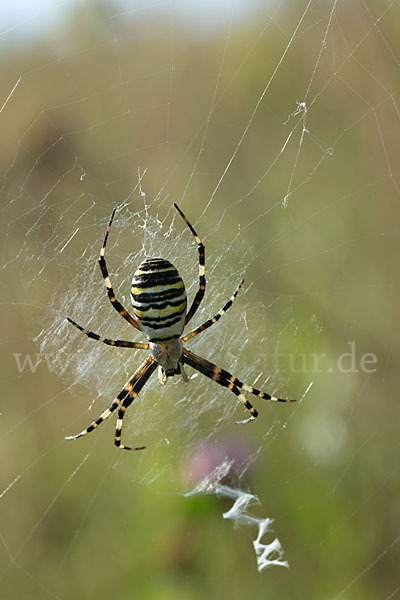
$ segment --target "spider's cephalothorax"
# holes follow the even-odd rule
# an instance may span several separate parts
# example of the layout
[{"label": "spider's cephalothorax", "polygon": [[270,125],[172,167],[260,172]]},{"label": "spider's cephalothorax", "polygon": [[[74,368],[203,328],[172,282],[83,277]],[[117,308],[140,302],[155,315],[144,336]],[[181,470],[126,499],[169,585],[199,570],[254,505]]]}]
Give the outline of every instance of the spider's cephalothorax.
[{"label": "spider's cephalothorax", "polygon": [[148,259],[141,264],[135,273],[132,283],[131,296],[135,320],[115,297],[105,260],[105,251],[108,237],[115,212],[113,211],[106,232],[103,245],[100,252],[99,263],[111,304],[128,323],[144,333],[149,343],[127,341],[105,338],[79,325],[67,316],[69,322],[89,337],[111,346],[150,350],[150,355],[139,367],[106,410],[82,432],[65,439],[76,439],[94,430],[119,407],[114,442],[117,447],[128,450],[137,450],[145,448],[125,446],[121,441],[122,423],[126,411],[157,367],[159,371],[159,380],[163,385],[169,376],[180,375],[187,381],[184,364],[188,365],[234,393],[251,415],[248,419],[237,423],[244,423],[254,420],[258,414],[240,390],[244,390],[260,398],[282,402],[293,402],[294,400],[274,397],[242,382],[225,370],[184,348],[185,343],[217,322],[233,303],[244,281],[242,280],[229,300],[216,315],[182,337],[183,329],[196,312],[203,298],[206,284],[205,275],[205,249],[195,230],[176,204],[175,207],[186,223],[196,240],[199,254],[199,288],[187,313],[187,299],[184,283],[175,267],[168,261],[160,258]]},{"label": "spider's cephalothorax", "polygon": [[173,339],[161,344],[150,343],[150,352],[159,367],[158,379],[161,384],[165,384],[167,378],[176,375],[182,375],[185,381],[187,381],[187,377],[183,365],[183,344],[181,339]]}]

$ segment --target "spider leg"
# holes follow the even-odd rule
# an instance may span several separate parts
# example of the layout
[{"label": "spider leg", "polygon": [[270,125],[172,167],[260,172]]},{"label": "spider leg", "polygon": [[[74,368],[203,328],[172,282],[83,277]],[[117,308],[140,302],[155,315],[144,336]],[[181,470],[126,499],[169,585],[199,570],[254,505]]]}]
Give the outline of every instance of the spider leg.
[{"label": "spider leg", "polygon": [[99,258],[99,263],[100,267],[105,283],[107,289],[107,293],[109,298],[112,305],[123,318],[127,321],[134,327],[139,330],[141,329],[138,324],[132,316],[128,312],[123,306],[116,298],[112,287],[108,271],[106,264],[105,255],[106,246],[109,233],[116,209],[113,209],[107,228],[102,248],[101,247]]},{"label": "spider leg", "polygon": [[208,328],[220,319],[223,314],[231,307],[237,295],[243,284],[244,279],[242,279],[235,291],[229,300],[217,314],[189,333],[182,337],[182,342],[184,343],[188,340],[197,335],[203,331]]},{"label": "spider leg", "polygon": [[130,450],[134,451],[144,449],[146,446],[134,447],[127,446],[121,443],[122,423],[126,411],[157,367],[157,363],[151,356],[150,358],[146,361],[147,365],[141,373],[133,386],[132,390],[127,395],[120,409],[119,409],[114,440],[114,444],[121,449]]},{"label": "spider leg", "polygon": [[258,413],[251,404],[232,381],[221,375],[221,369],[212,363],[188,351],[184,350],[182,361],[198,371],[224,387],[226,387],[234,393],[242,403],[246,409],[250,411],[251,415],[249,418],[242,421],[236,421],[237,424],[243,424],[255,420],[258,415]]},{"label": "spider leg", "polygon": [[190,308],[186,315],[185,324],[189,322],[197,310],[204,296],[206,286],[205,271],[205,248],[202,242],[191,224],[187,218],[175,202],[174,204],[175,207],[188,226],[194,237],[198,245],[199,261],[199,288],[197,292]]},{"label": "spider leg", "polygon": [[154,362],[150,355],[142,364],[128,381],[113,401],[109,408],[108,408],[94,421],[84,430],[77,434],[72,436],[68,436],[64,439],[73,440],[83,436],[89,433],[95,429],[115,411],[121,402],[133,389],[136,382],[137,382],[150,366],[153,366]]},{"label": "spider leg", "polygon": [[86,329],[78,324],[70,318],[66,317],[67,320],[78,329],[90,338],[96,340],[100,341],[108,345],[118,347],[132,348],[149,350],[149,343],[141,343],[122,340],[114,340],[107,338],[102,337],[95,333]]},{"label": "spider leg", "polygon": [[283,399],[272,396],[253,387],[243,383],[238,379],[227,371],[217,366],[205,359],[185,349],[184,352],[184,357],[188,357],[200,364],[205,368],[231,383],[238,388],[251,393],[258,397],[277,402],[291,403],[297,401],[294,399]]}]

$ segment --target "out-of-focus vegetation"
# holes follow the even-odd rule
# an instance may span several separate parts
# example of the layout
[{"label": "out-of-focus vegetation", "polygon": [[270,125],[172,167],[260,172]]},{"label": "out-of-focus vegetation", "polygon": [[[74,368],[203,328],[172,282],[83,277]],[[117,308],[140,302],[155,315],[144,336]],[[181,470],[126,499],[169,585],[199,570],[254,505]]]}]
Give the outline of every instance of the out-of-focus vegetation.
[{"label": "out-of-focus vegetation", "polygon": [[[21,80],[0,115],[0,162],[2,175],[2,269],[1,273],[3,438],[2,467],[4,486],[19,478],[3,499],[2,561],[4,598],[102,598],[168,600],[212,598],[299,598],[369,600],[392,598],[399,583],[397,531],[400,520],[398,454],[398,321],[399,154],[400,8],[398,3],[342,1],[331,14],[332,2],[314,3],[301,21],[306,2],[267,5],[245,20],[215,27],[184,23],[172,11],[118,15],[116,9],[101,3],[85,3],[46,37],[3,47],[0,62],[1,105],[20,76]],[[240,223],[240,240],[254,257],[245,275],[254,301],[246,333],[250,352],[264,352],[271,366],[275,351],[296,356],[279,359],[281,381],[288,381],[285,393],[299,397],[313,379],[314,385],[289,422],[272,440],[267,437],[248,477],[262,504],[260,514],[276,517],[275,528],[291,566],[290,570],[276,568],[257,574],[249,531],[233,529],[220,515],[231,506],[210,496],[190,498],[160,491],[156,484],[142,487],[133,478],[135,455],[124,456],[116,469],[111,424],[106,435],[74,444],[63,443],[64,422],[84,426],[96,413],[86,413],[87,395],[71,399],[66,374],[49,373],[44,365],[18,373],[14,355],[39,352],[33,338],[48,324],[47,306],[60,279],[61,250],[77,226],[86,232],[85,244],[99,246],[103,227],[112,207],[131,197],[139,169],[148,171],[143,186],[150,201],[161,191],[159,214],[164,217],[171,203],[181,199],[201,147],[201,155],[182,206],[194,222],[203,212],[202,237],[234,240]],[[265,415],[247,434],[256,448],[274,414],[257,401],[253,402]],[[268,329],[272,347],[257,347],[257,327]],[[84,264],[83,239],[76,237],[69,245]],[[368,353],[378,360],[364,369],[360,360]],[[118,250],[121,257],[133,240],[122,240]],[[236,149],[234,160],[214,195],[214,191]],[[280,153],[296,119],[300,123]],[[326,354],[315,369],[313,354]],[[350,357],[338,359],[354,347],[354,366]],[[228,402],[227,393],[210,388]],[[212,113],[204,130],[217,84]],[[210,311],[220,309],[208,298]],[[88,341],[77,337],[80,349]]]}]

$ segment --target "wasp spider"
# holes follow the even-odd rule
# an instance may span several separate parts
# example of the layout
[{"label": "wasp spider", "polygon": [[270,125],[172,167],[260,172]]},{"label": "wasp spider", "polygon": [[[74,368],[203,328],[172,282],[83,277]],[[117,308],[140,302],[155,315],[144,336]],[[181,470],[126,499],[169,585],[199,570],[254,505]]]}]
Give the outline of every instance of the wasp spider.
[{"label": "wasp spider", "polygon": [[240,390],[244,390],[264,399],[282,402],[291,402],[295,400],[277,398],[243,383],[227,371],[184,348],[185,343],[205,330],[218,321],[225,312],[230,308],[243,284],[242,280],[229,300],[216,315],[188,333],[182,336],[184,328],[196,312],[204,296],[206,284],[205,273],[205,248],[195,230],[178,206],[173,204],[191,231],[198,245],[199,263],[199,288],[187,313],[187,298],[184,283],[177,270],[169,261],[160,258],[148,259],[141,263],[134,275],[131,290],[134,319],[116,298],[111,283],[105,259],[106,244],[115,212],[114,208],[108,224],[99,259],[99,264],[105,283],[109,300],[116,311],[132,326],[143,333],[149,343],[115,340],[103,337],[84,328],[67,316],[68,321],[87,336],[111,346],[149,350],[150,354],[127,382],[108,408],[83,431],[65,439],[76,439],[92,432],[119,407],[114,442],[117,447],[127,450],[141,450],[144,446],[132,447],[122,444],[121,439],[123,419],[126,411],[158,366],[158,381],[164,385],[168,377],[180,375],[187,381],[184,365],[188,365],[214,381],[232,391],[250,413],[250,417],[237,423],[246,423],[255,419],[258,413],[253,407]]}]

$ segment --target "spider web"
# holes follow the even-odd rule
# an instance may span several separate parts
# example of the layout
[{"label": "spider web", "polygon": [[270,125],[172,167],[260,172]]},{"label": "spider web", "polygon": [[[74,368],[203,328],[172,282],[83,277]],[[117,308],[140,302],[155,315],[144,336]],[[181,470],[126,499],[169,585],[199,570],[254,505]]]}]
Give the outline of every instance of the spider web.
[{"label": "spider web", "polygon": [[[53,23],[54,32],[26,39],[25,17],[4,28],[0,107],[2,163],[3,464],[2,500],[8,515],[2,535],[6,597],[61,598],[111,595],[122,570],[122,598],[132,596],[197,598],[199,585],[211,595],[297,597],[300,581],[310,598],[395,598],[400,591],[396,565],[398,508],[393,499],[398,491],[398,405],[393,393],[397,383],[397,347],[399,151],[399,1],[309,1],[294,3],[224,3],[187,10],[188,3],[63,3],[63,23]],[[130,310],[129,289],[133,273],[143,258],[160,256],[174,263],[184,280],[190,302],[198,288],[198,254],[192,235],[172,206],[177,201],[206,245],[206,296],[190,325],[196,326],[218,312],[244,276],[245,284],[234,304],[218,323],[188,343],[189,349],[225,368],[245,382],[280,397],[296,397],[297,405],[277,405],[247,396],[260,413],[256,422],[244,427],[233,423],[247,416],[233,394],[188,368],[189,383],[173,377],[161,388],[154,374],[124,418],[123,442],[147,447],[143,453],[117,452],[112,443],[116,419],[112,417],[96,431],[75,442],[63,441],[98,417],[147,355],[145,351],[111,348],[87,338],[65,321],[66,315],[102,336],[144,341],[110,306],[97,261],[111,209],[117,208],[107,247],[107,264],[117,298]],[[249,571],[279,565],[292,569],[276,569],[249,584]],[[30,29],[42,19],[37,9],[28,15]],[[91,547],[93,565],[77,559]],[[242,528],[231,532],[221,516]],[[213,566],[202,564],[199,554],[205,554]],[[210,497],[218,504],[215,522]]]}]

